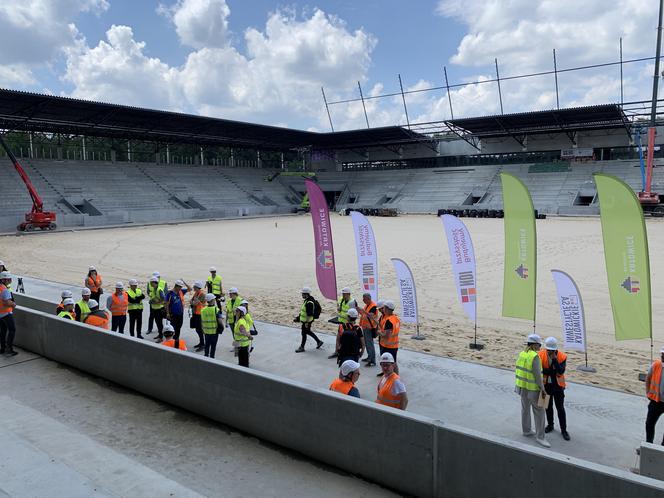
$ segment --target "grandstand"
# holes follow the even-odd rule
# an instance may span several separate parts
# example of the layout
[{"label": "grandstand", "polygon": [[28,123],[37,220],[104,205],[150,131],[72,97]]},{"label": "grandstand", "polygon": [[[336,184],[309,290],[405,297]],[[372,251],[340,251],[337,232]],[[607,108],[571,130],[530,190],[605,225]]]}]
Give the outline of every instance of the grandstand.
[{"label": "grandstand", "polygon": [[[60,226],[71,227],[294,213],[305,192],[301,177],[275,174],[284,171],[314,171],[333,209],[392,208],[404,213],[436,213],[440,208],[501,209],[503,203],[498,173],[505,171],[519,176],[530,189],[536,209],[546,214],[591,215],[599,213],[592,173],[601,171],[621,177],[636,190],[640,190],[641,176],[634,136],[639,131],[641,115],[627,112],[618,104],[452,120],[432,126],[390,127],[327,133],[318,133],[13,91],[0,89],[0,127],[10,131],[9,140],[48,209],[57,212]],[[12,230],[31,206],[30,198],[8,159],[0,156],[0,181],[3,185],[1,231]],[[654,191],[664,191],[663,152],[655,151]]]}]

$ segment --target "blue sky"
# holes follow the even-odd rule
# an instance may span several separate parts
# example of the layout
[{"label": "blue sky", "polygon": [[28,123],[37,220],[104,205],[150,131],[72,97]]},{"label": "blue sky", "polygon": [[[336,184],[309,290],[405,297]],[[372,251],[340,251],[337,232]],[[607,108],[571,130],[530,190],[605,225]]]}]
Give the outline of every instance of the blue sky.
[{"label": "blue sky", "polygon": [[[117,0],[4,0],[0,6],[0,14],[7,22],[0,39],[0,86],[110,102],[174,110],[285,126],[323,130],[329,128],[319,88],[323,85],[330,100],[357,97],[357,81],[361,80],[365,96],[398,91],[397,73],[401,73],[406,89],[425,88],[443,84],[443,66],[447,66],[451,83],[494,78],[493,57],[499,58],[502,76],[552,69],[551,50],[556,47],[561,67],[605,62],[618,59],[618,38],[624,37],[625,58],[654,55],[657,0],[587,0],[581,4],[572,0],[391,0],[292,2],[277,3],[265,0],[166,0],[162,2]],[[616,68],[560,76],[562,107],[618,101],[620,94]],[[506,83],[502,89],[506,113],[555,107],[552,77]],[[451,92],[456,117],[499,113],[495,83],[457,88]],[[442,90],[408,96],[410,121],[427,121],[450,118],[446,94]],[[372,100],[367,107],[371,126],[405,123],[401,99]],[[626,100],[648,99],[652,67],[644,63],[625,68]],[[337,130],[366,126],[361,104],[333,106],[332,113]]]}]

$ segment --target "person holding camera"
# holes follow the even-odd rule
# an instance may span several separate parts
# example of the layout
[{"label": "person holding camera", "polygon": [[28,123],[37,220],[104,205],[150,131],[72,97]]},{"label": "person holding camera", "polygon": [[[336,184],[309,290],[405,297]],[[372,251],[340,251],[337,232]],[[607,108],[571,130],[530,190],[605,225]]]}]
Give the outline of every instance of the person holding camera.
[{"label": "person holding camera", "polygon": [[324,344],[311,329],[315,319],[316,309],[316,300],[311,295],[311,289],[306,286],[302,288],[301,293],[303,301],[299,314],[293,321],[301,324],[301,343],[299,348],[294,351],[298,353],[304,352],[307,339],[307,336],[311,336],[315,340],[317,344],[316,348],[319,349]]}]

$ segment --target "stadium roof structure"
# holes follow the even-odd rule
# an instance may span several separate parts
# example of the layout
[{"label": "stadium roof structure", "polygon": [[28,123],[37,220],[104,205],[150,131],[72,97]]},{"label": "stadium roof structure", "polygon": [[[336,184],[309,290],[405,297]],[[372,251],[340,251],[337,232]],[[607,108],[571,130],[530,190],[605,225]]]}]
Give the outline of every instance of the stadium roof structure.
[{"label": "stadium roof structure", "polygon": [[4,89],[0,89],[0,128],[24,131],[35,131],[171,143],[192,143],[207,145],[277,149],[290,149],[310,147],[317,149],[351,149],[382,145],[386,147],[409,143],[430,143],[430,137],[396,126],[327,133],[320,133],[165,111],[155,110],[46,95]]}]

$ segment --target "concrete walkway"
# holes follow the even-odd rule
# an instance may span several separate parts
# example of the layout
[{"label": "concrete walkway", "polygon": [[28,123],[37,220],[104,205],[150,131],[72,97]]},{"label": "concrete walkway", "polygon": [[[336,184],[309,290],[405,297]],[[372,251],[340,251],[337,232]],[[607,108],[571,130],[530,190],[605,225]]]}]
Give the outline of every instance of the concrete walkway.
[{"label": "concrete walkway", "polygon": [[[521,436],[520,417],[520,400],[514,392],[514,372],[401,349],[399,356],[401,376],[407,386],[410,403],[409,411],[480,431],[535,445],[534,440]],[[572,440],[567,442],[562,439],[556,418],[556,430],[548,435],[552,451],[623,469],[633,467],[635,463],[635,450],[644,436],[644,424],[647,402],[647,398],[599,388],[570,383],[566,391],[568,427]],[[310,338],[306,353],[294,354],[301,337],[298,329],[272,324],[257,322],[258,335],[255,341],[255,350],[251,357],[251,367],[325,388],[337,374],[336,362],[326,358],[334,350],[334,337],[323,334],[319,335],[326,345],[320,350],[316,350]],[[24,278],[27,294],[47,300],[57,301],[61,290],[69,287],[77,298],[80,288],[28,278]],[[358,385],[362,398],[374,401],[379,367],[363,369]],[[232,340],[227,330],[218,341],[217,360],[236,362],[230,347]],[[183,336],[189,346],[197,342],[195,333],[184,326]],[[406,347],[411,339],[402,339],[402,347]]]}]

